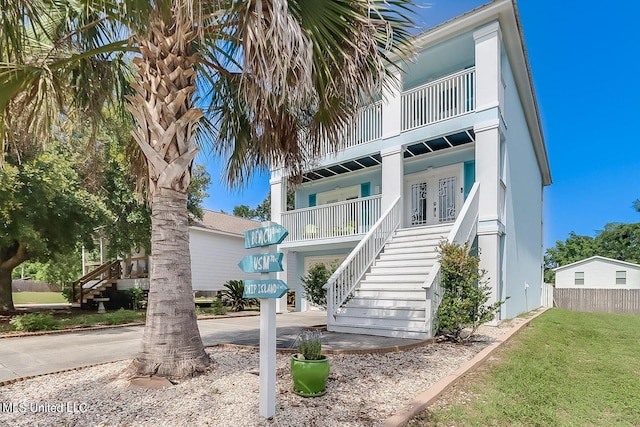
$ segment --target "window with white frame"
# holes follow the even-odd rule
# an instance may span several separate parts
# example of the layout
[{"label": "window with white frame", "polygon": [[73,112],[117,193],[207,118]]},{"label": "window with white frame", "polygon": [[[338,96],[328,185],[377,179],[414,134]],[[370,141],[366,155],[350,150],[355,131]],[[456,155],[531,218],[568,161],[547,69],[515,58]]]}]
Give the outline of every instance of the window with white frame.
[{"label": "window with white frame", "polygon": [[626,271],[616,271],[616,285],[626,285]]},{"label": "window with white frame", "polygon": [[574,279],[574,284],[577,285],[584,285],[584,272],[575,272]]}]

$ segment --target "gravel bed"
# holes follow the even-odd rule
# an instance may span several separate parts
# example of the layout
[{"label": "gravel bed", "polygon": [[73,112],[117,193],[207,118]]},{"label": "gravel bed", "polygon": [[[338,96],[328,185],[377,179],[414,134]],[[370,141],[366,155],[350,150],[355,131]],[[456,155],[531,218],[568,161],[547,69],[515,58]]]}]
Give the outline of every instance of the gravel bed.
[{"label": "gravel bed", "polygon": [[416,396],[444,376],[451,373],[509,328],[524,319],[515,319],[512,323],[496,327],[482,327],[477,341],[466,346],[447,343],[434,343],[408,351],[379,354],[330,355],[330,375],[325,396],[316,398],[302,398],[291,392],[292,382],[289,370],[290,355],[277,354],[276,416],[268,420],[259,416],[259,355],[257,351],[216,348],[206,349],[216,363],[210,372],[167,389],[157,390],[129,389],[124,372],[129,362],[125,361],[35,378],[0,387],[0,426],[332,426],[368,426],[381,425],[385,419],[399,411]]}]

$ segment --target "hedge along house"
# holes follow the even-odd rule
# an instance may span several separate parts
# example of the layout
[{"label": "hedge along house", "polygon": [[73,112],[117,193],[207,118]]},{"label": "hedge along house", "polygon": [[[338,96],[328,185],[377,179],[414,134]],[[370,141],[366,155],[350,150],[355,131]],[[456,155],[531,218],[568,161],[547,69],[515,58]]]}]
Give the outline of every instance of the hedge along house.
[{"label": "hedge along house", "polygon": [[[467,241],[481,252],[481,267],[486,270],[492,301],[510,297],[500,310],[499,321],[539,307],[543,256],[543,188],[551,183],[551,174],[517,8],[512,0],[496,0],[414,37],[416,56],[410,64],[398,64],[404,71],[394,70],[399,83],[383,93],[379,102],[364,107],[344,134],[344,149],[334,153],[329,149],[304,176],[303,184],[295,189],[295,210],[285,211],[287,171],[274,168],[271,178],[272,219],[287,228],[290,234],[278,249],[294,254],[287,266],[289,277],[301,277],[314,262],[340,261],[340,267],[328,282],[328,330],[388,336],[423,338],[432,336],[439,292],[438,243],[443,239],[462,244]],[[306,309],[299,283],[289,283],[297,292],[297,309]]]}]

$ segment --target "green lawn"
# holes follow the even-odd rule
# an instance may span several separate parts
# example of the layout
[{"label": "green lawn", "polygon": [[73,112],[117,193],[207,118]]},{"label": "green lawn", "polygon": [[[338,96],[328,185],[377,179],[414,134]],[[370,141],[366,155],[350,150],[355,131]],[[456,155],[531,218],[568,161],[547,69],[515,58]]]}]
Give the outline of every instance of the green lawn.
[{"label": "green lawn", "polygon": [[13,300],[14,304],[48,304],[67,303],[67,300],[63,297],[62,293],[56,292],[13,292]]},{"label": "green lawn", "polygon": [[473,396],[470,403],[456,404],[426,412],[412,420],[410,426],[433,426],[437,425],[478,426],[640,426],[640,316],[569,312],[564,310],[552,309],[537,318],[511,341],[498,360],[472,377],[462,388],[465,393]]}]

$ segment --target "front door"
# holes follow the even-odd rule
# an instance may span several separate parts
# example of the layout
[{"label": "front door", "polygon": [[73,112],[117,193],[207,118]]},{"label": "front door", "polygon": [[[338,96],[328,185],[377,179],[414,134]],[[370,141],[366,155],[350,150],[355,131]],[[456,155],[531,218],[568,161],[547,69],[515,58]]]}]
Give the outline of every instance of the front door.
[{"label": "front door", "polygon": [[406,225],[410,227],[430,225],[453,222],[456,218],[462,203],[461,184],[461,177],[458,168],[448,167],[427,172],[410,175],[405,179],[405,199]]}]

